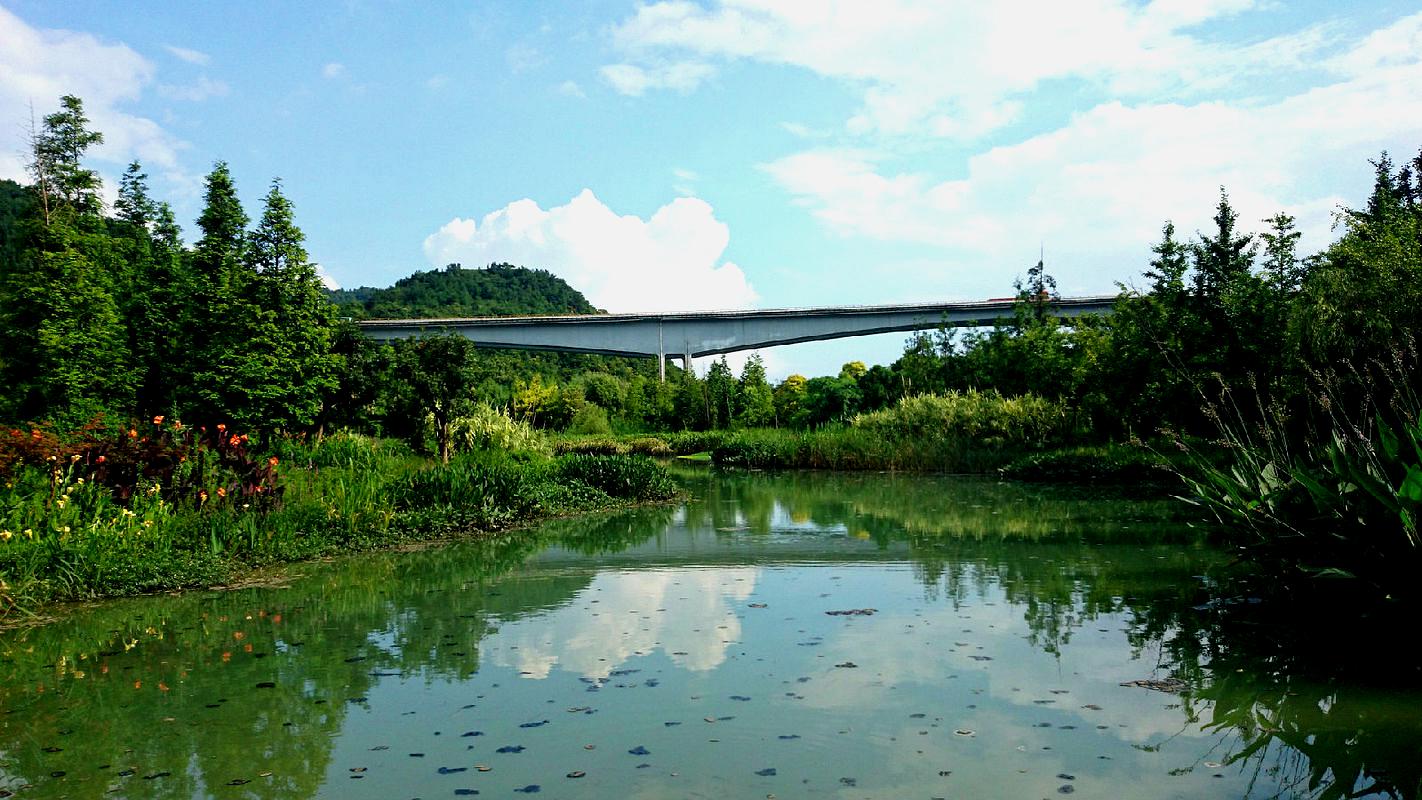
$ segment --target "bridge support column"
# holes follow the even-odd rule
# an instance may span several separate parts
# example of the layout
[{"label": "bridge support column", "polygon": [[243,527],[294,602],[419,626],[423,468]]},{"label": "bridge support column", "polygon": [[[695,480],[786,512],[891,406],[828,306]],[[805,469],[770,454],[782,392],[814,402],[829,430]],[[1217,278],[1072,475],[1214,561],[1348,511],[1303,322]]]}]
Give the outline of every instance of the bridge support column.
[{"label": "bridge support column", "polygon": [[658,356],[659,382],[665,383],[665,378],[666,356],[663,335],[663,326],[661,320],[658,323]]}]

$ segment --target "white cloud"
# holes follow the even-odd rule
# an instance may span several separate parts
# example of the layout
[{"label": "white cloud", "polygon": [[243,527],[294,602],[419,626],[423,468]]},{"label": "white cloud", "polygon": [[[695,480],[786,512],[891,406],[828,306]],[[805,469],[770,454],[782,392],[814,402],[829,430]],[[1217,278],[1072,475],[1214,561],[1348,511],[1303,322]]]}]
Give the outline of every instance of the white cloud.
[{"label": "white cloud", "polygon": [[729,645],[741,638],[741,621],[734,608],[754,592],[759,571],[748,567],[665,570],[638,573],[600,572],[586,589],[568,603],[538,616],[505,622],[496,636],[484,643],[480,654],[495,664],[518,668],[527,679],[547,679],[555,666],[584,677],[605,678],[633,657],[662,650],[677,667],[694,672],[713,670],[725,661]]},{"label": "white cloud", "polygon": [[437,91],[442,89],[449,85],[450,79],[448,75],[442,74],[437,74],[426,79],[425,84],[426,88],[433,91]]},{"label": "white cloud", "polygon": [[757,297],[739,266],[722,259],[730,237],[727,226],[715,218],[712,206],[697,198],[679,198],[658,209],[649,219],[615,213],[586,189],[567,204],[545,210],[529,199],[520,200],[485,215],[481,220],[454,218],[425,240],[424,253],[433,265],[459,262],[474,267],[502,261],[553,272],[584,293],[595,306],[612,311],[644,311],[748,308]]},{"label": "white cloud", "polygon": [[1022,117],[1021,97],[1049,81],[1072,78],[1095,82],[1135,96],[1181,95],[1231,82],[1241,85],[1252,73],[1293,62],[1328,43],[1324,28],[1245,46],[1220,44],[1190,35],[1191,27],[1256,7],[1256,0],[1172,1],[1141,5],[1124,0],[1054,3],[1020,0],[986,3],[926,0],[880,0],[826,4],[778,2],[774,0],[722,0],[707,7],[681,0],[645,4],[613,31],[614,42],[629,60],[604,69],[604,75],[628,95],[665,87],[687,91],[701,80],[675,86],[644,79],[648,65],[679,59],[710,74],[709,60],[749,60],[797,67],[850,83],[862,92],[862,106],[849,122],[850,133],[915,134],[970,138],[986,134]]},{"label": "white cloud", "polygon": [[165,98],[176,100],[197,102],[214,96],[225,96],[229,91],[229,86],[224,82],[210,79],[206,76],[200,76],[196,82],[184,86],[163,84],[158,86],[158,93]]},{"label": "white cloud", "polygon": [[164,45],[164,49],[177,58],[188,63],[206,67],[211,61],[209,54],[197,50],[171,45]]},{"label": "white cloud", "polygon": [[328,62],[322,68],[321,73],[324,78],[329,79],[334,79],[342,77],[346,74],[346,68],[344,64],[337,62]]},{"label": "white cloud", "polygon": [[29,108],[32,103],[36,122],[57,109],[60,96],[71,94],[81,98],[92,129],[102,132],[106,141],[91,152],[98,161],[120,164],[137,157],[152,171],[176,184],[186,184],[191,179],[178,165],[178,154],[186,145],[150,119],[127,113],[120,107],[137,100],[154,79],[155,65],[126,45],[105,41],[84,32],[36,29],[5,9],[0,7],[0,109],[6,109],[5,121],[0,124],[0,177],[27,181],[24,169]]},{"label": "white cloud", "polygon": [[615,64],[602,67],[599,73],[615,90],[624,95],[639,96],[652,89],[671,89],[684,93],[692,91],[716,72],[709,64],[692,61],[684,61],[665,65],[644,67],[630,64]]},{"label": "white cloud", "polygon": [[586,94],[579,84],[571,80],[566,80],[557,87],[557,91],[561,94],[565,96],[581,99],[586,99]]},{"label": "white cloud", "polygon": [[[762,166],[799,203],[838,233],[936,245],[964,262],[999,264],[1021,261],[1022,242],[1047,244],[1047,249],[1098,271],[1095,289],[1110,289],[1109,276],[1123,277],[1122,258],[1140,265],[1145,243],[1154,240],[1164,219],[1173,219],[1184,236],[1206,227],[1220,186],[1226,186],[1247,227],[1258,230],[1262,218],[1282,209],[1299,217],[1305,251],[1316,250],[1330,240],[1331,214],[1341,200],[1327,169],[1366,176],[1366,160],[1384,148],[1409,153],[1422,126],[1422,50],[1418,48],[1405,63],[1398,54],[1386,55],[1355,76],[1270,103],[1239,105],[1214,100],[1190,105],[1105,103],[1079,115],[1059,129],[968,157],[965,176],[943,181],[919,171],[895,172],[889,153],[864,149],[812,149]],[[1339,64],[1354,64],[1352,53]]]}]

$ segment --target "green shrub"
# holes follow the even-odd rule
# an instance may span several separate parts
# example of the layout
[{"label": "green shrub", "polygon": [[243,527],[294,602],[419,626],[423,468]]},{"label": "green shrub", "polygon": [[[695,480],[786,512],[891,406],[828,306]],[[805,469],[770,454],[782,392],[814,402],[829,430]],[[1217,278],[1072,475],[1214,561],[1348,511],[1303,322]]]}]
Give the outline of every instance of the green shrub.
[{"label": "green shrub", "polygon": [[713,452],[729,436],[729,432],[718,430],[708,431],[684,431],[671,434],[666,440],[673,453],[677,455],[687,455],[705,452]]},{"label": "green shrub", "polygon": [[436,465],[411,475],[396,489],[395,506],[402,511],[444,512],[449,525],[496,528],[533,516],[539,507],[541,477],[539,468],[515,462],[492,452],[462,453],[445,465]]},{"label": "green shrub", "polygon": [[498,450],[514,452],[529,452],[547,455],[551,450],[544,435],[527,423],[510,417],[505,411],[482,404],[468,415],[454,418],[451,423],[451,445],[456,452],[466,452],[478,450]]},{"label": "green shrub", "polygon": [[597,437],[593,438],[571,439],[559,441],[554,448],[555,454],[560,455],[574,454],[597,455],[614,455],[625,454],[629,451],[626,445],[614,439],[607,437]]},{"label": "green shrub", "polygon": [[564,481],[577,481],[599,490],[614,498],[633,501],[642,501],[668,499],[676,495],[677,489],[675,482],[661,465],[644,456],[619,455],[615,456],[583,455],[569,455],[558,459],[555,469],[557,477]]},{"label": "green shrub", "polygon": [[380,439],[345,430],[341,430],[324,436],[312,437],[277,437],[271,440],[267,449],[283,463],[299,467],[356,469],[371,470],[379,468],[387,458],[409,458],[414,452],[404,443],[397,440]]},{"label": "green shrub", "polygon": [[595,435],[610,435],[612,431],[607,412],[601,407],[591,402],[581,405],[573,415],[567,428],[567,432],[576,434]]},{"label": "green shrub", "polygon": [[1015,460],[1001,468],[999,472],[1005,478],[1028,481],[1120,485],[1179,485],[1179,480],[1164,457],[1141,446],[1108,445],[1091,447],[1081,447],[1031,454]]},{"label": "green shrub", "polygon": [[628,452],[658,458],[670,457],[674,453],[667,442],[660,438],[643,436],[632,438],[624,441]]},{"label": "green shrub", "polygon": [[921,440],[937,437],[959,437],[986,444],[1002,443],[1040,446],[1065,440],[1070,432],[1069,416],[1064,405],[1032,395],[1005,397],[997,393],[972,390],[964,393],[953,392],[943,395],[921,395],[904,398],[893,406],[870,413],[856,415],[851,422],[852,426],[892,440]]}]

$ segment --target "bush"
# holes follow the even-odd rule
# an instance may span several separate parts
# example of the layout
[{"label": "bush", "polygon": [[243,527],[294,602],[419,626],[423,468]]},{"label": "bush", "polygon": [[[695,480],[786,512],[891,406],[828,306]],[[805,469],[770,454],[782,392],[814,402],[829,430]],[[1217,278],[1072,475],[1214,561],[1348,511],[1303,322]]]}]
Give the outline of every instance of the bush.
[{"label": "bush", "polygon": [[526,422],[512,419],[504,410],[482,405],[468,415],[454,418],[451,423],[451,445],[456,452],[467,452],[479,450],[498,450],[514,452],[522,451],[547,455],[551,451],[545,436]]},{"label": "bush", "polygon": [[335,468],[368,470],[377,469],[385,459],[390,457],[409,458],[414,452],[405,444],[396,440],[384,440],[344,430],[327,435],[309,438],[304,435],[272,438],[268,448],[282,463],[311,468]]},{"label": "bush", "polygon": [[729,436],[729,432],[718,430],[707,431],[684,431],[672,434],[667,439],[667,443],[674,454],[679,455],[688,455],[705,452],[712,452]]},{"label": "bush", "polygon": [[1179,485],[1179,480],[1164,457],[1142,447],[1110,445],[1094,447],[1082,447],[1032,454],[1015,460],[998,470],[1003,477],[1014,480],[1112,485]]},{"label": "bush", "polygon": [[625,454],[629,451],[626,445],[614,439],[606,437],[563,440],[558,442],[554,448],[555,454],[560,455],[574,454],[597,455],[616,455]]},{"label": "bush", "polygon": [[492,452],[460,454],[445,465],[437,465],[411,475],[396,489],[395,506],[402,511],[441,512],[445,524],[462,527],[497,528],[532,516],[538,511],[541,483],[538,467],[517,463]]},{"label": "bush", "polygon": [[669,499],[677,493],[676,485],[664,468],[647,457],[626,455],[621,456],[569,455],[558,459],[555,470],[557,477],[564,481],[577,481],[599,490],[614,498],[639,502],[643,501]]},{"label": "bush", "polygon": [[625,445],[628,452],[658,458],[665,458],[673,455],[673,451],[665,440],[655,437],[637,437],[626,440]]},{"label": "bush", "polygon": [[599,435],[610,435],[612,431],[606,411],[594,403],[585,403],[575,411],[567,428],[568,433]]},{"label": "bush", "polygon": [[904,398],[894,406],[854,417],[851,426],[893,440],[921,440],[929,438],[958,437],[986,444],[1021,444],[1039,446],[1062,441],[1069,435],[1071,426],[1065,406],[1030,394],[1016,397],[1004,397],[997,393],[971,390],[964,393],[953,392],[943,395],[921,395]]}]

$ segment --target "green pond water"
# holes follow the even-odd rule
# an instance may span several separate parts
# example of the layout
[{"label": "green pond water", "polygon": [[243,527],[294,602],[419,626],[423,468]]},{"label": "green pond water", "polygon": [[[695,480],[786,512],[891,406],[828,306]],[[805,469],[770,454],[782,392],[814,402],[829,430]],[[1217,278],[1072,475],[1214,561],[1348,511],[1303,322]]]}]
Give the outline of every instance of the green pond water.
[{"label": "green pond water", "polygon": [[1422,699],[1411,671],[1355,667],[1402,663],[1416,627],[1381,647],[1348,624],[1278,625],[1288,612],[1222,583],[1229,559],[1207,546],[1183,503],[961,478],[686,471],[693,502],[554,524],[492,540],[296,566],[275,586],[105,603],[40,628],[0,633],[0,797],[417,798],[547,796],[577,798],[1048,798],[1053,797],[1150,798],[1415,796],[1422,767]]}]

